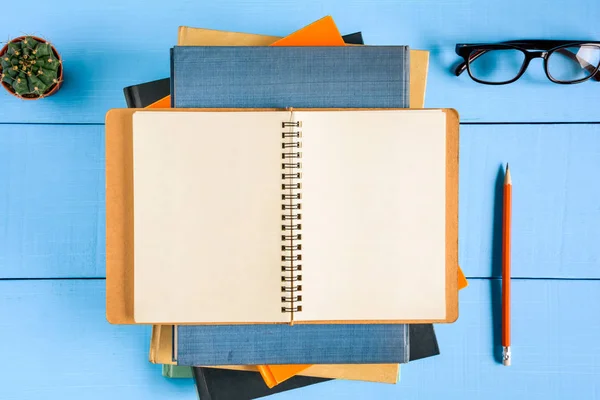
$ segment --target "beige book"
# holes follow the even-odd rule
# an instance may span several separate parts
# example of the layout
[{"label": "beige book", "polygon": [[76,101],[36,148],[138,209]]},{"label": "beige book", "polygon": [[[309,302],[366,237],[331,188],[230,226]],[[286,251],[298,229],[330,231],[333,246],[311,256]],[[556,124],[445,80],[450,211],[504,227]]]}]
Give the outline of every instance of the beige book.
[{"label": "beige book", "polygon": [[[326,378],[366,381],[392,384],[397,383],[399,371],[399,364],[320,364],[311,366],[305,370],[301,371],[298,375]],[[157,364],[175,365],[176,363],[172,361],[173,331],[173,325],[153,325],[152,330],[150,353],[150,362]],[[216,368],[259,372],[257,366],[247,365],[225,365],[223,366],[212,366],[208,368]]]},{"label": "beige book", "polygon": [[178,38],[177,45],[182,46],[194,45],[195,46],[267,46],[282,38],[278,36],[272,36],[257,34],[237,32],[217,30],[201,28],[195,28],[184,26],[180,26],[178,30]]},{"label": "beige book", "polygon": [[410,49],[410,78],[409,100],[411,108],[424,108],[427,78],[429,61],[429,51],[423,50],[416,50]]},{"label": "beige book", "polygon": [[[235,32],[180,26],[178,33],[178,45],[183,46],[267,46],[282,38],[278,36],[271,36],[255,34]],[[409,91],[411,108],[423,108],[424,104],[429,60],[429,52],[424,50],[416,50],[410,49],[410,87]]]}]

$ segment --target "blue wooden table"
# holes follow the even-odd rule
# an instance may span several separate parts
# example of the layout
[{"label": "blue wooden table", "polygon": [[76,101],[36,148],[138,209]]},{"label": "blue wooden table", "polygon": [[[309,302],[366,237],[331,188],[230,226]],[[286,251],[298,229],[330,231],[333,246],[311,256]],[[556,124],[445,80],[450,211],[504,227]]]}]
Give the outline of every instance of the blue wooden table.
[{"label": "blue wooden table", "polygon": [[[3,13],[0,37],[34,34],[51,39],[62,54],[66,70],[64,87],[54,96],[38,102],[25,102],[0,94],[0,357],[0,400],[57,399],[196,399],[192,380],[163,379],[159,367],[148,363],[149,327],[108,325],[105,318],[105,252],[104,115],[109,108],[124,107],[123,86],[169,76],[169,49],[176,41],[177,26],[185,25],[283,36],[329,13],[343,33],[362,31],[367,44],[404,44],[432,51],[426,102],[427,107],[454,107],[461,113],[460,178],[460,262],[471,284],[460,293],[460,318],[455,324],[436,327],[442,355],[403,366],[398,385],[334,381],[275,396],[282,399],[600,399],[600,94],[600,83],[592,82],[570,86],[552,84],[544,77],[540,59],[533,61],[524,78],[511,85],[495,87],[476,84],[465,75],[457,78],[450,71],[458,59],[454,52],[455,43],[537,38],[600,40],[600,2],[593,0],[566,2],[503,0],[402,0],[206,1],[108,0],[104,2],[32,0]],[[514,184],[513,307],[513,367],[505,368],[498,363],[500,312],[499,168],[509,161]]]}]

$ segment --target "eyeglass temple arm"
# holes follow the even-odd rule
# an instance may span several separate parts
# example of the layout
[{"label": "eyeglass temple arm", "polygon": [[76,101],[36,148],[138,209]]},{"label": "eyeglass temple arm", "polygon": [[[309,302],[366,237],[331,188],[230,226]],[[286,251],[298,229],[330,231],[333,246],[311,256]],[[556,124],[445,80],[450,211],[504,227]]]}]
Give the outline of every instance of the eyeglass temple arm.
[{"label": "eyeglass temple arm", "polygon": [[[466,69],[467,67],[467,63],[463,60],[455,69],[455,75],[458,76],[463,73]],[[473,61],[477,59],[479,57],[487,52],[489,50],[480,50],[471,54],[469,58],[469,61]]]},{"label": "eyeglass temple arm", "polygon": [[466,64],[464,61],[457,65],[454,72],[456,76],[458,76],[463,73],[466,69]]}]

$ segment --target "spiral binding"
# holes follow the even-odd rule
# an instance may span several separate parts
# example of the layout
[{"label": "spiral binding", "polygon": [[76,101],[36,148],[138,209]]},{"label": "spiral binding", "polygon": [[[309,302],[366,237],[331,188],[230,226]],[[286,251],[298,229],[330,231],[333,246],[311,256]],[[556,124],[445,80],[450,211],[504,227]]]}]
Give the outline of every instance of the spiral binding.
[{"label": "spiral binding", "polygon": [[302,312],[301,300],[302,283],[302,244],[301,223],[302,215],[301,194],[302,184],[301,161],[302,155],[300,150],[302,146],[301,140],[302,134],[300,121],[282,122],[282,182],[281,186],[282,192],[282,218],[281,273],[282,293],[281,300],[282,304],[281,311],[286,313]]}]

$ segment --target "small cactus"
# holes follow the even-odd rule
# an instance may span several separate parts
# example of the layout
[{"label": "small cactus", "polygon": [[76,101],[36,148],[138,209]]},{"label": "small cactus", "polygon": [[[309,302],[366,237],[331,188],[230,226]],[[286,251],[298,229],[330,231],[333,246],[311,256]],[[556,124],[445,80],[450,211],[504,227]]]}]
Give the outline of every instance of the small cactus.
[{"label": "small cactus", "polygon": [[17,96],[22,97],[42,97],[52,89],[55,85],[59,83],[61,78],[60,74],[61,62],[60,58],[54,52],[50,43],[46,42],[41,42],[30,36],[27,36],[19,40],[12,41],[8,43],[6,52],[1,55],[0,64],[1,81],[11,87]]}]

